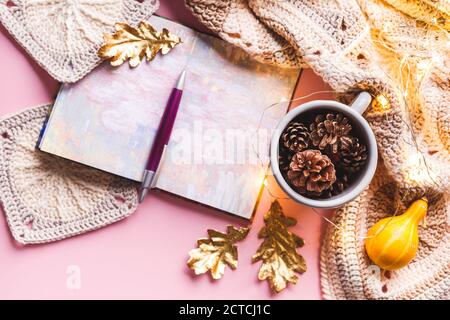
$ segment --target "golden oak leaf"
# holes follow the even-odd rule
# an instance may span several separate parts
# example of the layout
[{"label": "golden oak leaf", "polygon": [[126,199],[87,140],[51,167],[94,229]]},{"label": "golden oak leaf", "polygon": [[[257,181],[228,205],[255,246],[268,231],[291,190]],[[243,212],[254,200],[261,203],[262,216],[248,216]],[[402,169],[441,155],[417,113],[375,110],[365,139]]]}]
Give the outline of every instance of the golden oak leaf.
[{"label": "golden oak leaf", "polygon": [[224,275],[226,264],[232,269],[236,269],[238,264],[238,253],[235,243],[244,239],[247,235],[249,231],[249,228],[237,228],[233,226],[228,226],[226,234],[210,229],[207,231],[209,237],[200,239],[197,242],[198,248],[194,249],[189,252],[190,257],[186,264],[194,271],[196,275],[202,274],[210,271],[213,279],[219,279]]},{"label": "golden oak leaf", "polygon": [[116,32],[113,35],[105,34],[104,37],[105,42],[99,50],[98,55],[103,59],[110,59],[111,66],[119,66],[129,59],[129,65],[132,67],[137,67],[145,56],[148,61],[152,61],[160,50],[162,54],[167,54],[173,47],[182,42],[180,38],[170,33],[167,29],[163,28],[160,33],[148,23],[141,21],[136,29],[124,23],[115,23]]},{"label": "golden oak leaf", "polygon": [[297,252],[297,248],[304,245],[304,240],[292,233],[287,229],[297,223],[295,219],[284,215],[279,203],[276,199],[271,205],[270,209],[264,216],[265,225],[258,234],[258,238],[264,238],[264,240],[252,258],[253,263],[261,260],[262,262],[258,275],[258,280],[268,280],[270,285],[271,289],[278,293],[286,288],[288,282],[293,284],[297,283],[298,277],[295,273],[302,273],[306,271],[306,264],[304,258]]}]

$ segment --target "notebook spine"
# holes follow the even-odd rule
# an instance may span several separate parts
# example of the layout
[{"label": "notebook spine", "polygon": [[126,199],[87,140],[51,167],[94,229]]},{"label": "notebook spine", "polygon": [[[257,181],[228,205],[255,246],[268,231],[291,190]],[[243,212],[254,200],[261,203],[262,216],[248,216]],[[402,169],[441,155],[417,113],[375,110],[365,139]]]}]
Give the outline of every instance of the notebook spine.
[{"label": "notebook spine", "polygon": [[47,114],[42,127],[39,134],[36,145],[37,150],[38,149],[40,149],[41,145],[42,139],[46,130],[48,123],[53,107],[54,106],[50,106],[47,112]]},{"label": "notebook spine", "polygon": [[45,134],[48,125],[52,114],[52,112],[57,103],[61,98],[63,90],[65,86],[62,84],[59,89],[56,99],[53,104],[49,107],[46,118],[45,119],[36,144],[36,148],[40,150]]}]

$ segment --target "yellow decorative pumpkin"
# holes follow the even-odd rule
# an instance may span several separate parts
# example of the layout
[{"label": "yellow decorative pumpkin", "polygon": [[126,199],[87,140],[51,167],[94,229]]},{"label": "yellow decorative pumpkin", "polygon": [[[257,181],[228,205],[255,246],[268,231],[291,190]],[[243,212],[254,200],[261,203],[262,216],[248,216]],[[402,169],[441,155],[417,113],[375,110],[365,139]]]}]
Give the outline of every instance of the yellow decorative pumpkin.
[{"label": "yellow decorative pumpkin", "polygon": [[425,216],[428,208],[428,202],[426,198],[414,201],[409,208],[403,214],[398,216],[385,218],[379,221],[369,229],[365,243],[365,248],[369,257],[376,265],[385,270],[395,270],[406,266],[414,257],[418,248],[418,225]]}]

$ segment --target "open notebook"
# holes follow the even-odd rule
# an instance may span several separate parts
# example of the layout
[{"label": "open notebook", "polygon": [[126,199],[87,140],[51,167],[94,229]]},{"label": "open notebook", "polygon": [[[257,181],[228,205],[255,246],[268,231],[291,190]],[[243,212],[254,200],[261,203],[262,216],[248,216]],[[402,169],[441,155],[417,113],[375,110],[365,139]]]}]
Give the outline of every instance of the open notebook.
[{"label": "open notebook", "polygon": [[287,111],[287,103],[282,107],[267,108],[272,104],[291,99],[300,70],[288,70],[258,63],[241,50],[217,38],[197,32],[187,27],[160,17],[153,16],[149,21],[158,31],[164,27],[182,38],[183,43],[174,48],[167,56],[158,55],[153,62],[144,62],[134,70],[125,64],[114,69],[106,62],[76,84],[63,84],[38,144],[40,150],[100,169],[136,181],[140,181],[159,121],[171,92],[183,68],[187,69],[186,85],[170,142],[159,169],[155,188],[249,219],[257,202],[266,168],[260,163],[266,161],[271,130]]}]

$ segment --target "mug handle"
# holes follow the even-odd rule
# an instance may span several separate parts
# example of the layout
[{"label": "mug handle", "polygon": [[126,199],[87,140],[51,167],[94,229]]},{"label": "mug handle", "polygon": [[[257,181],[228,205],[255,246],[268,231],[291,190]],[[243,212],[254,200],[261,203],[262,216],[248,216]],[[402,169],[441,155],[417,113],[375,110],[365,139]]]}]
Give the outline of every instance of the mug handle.
[{"label": "mug handle", "polygon": [[372,99],[371,95],[367,92],[363,91],[357,97],[351,104],[350,106],[351,108],[356,110],[358,113],[363,114],[370,104]]}]

